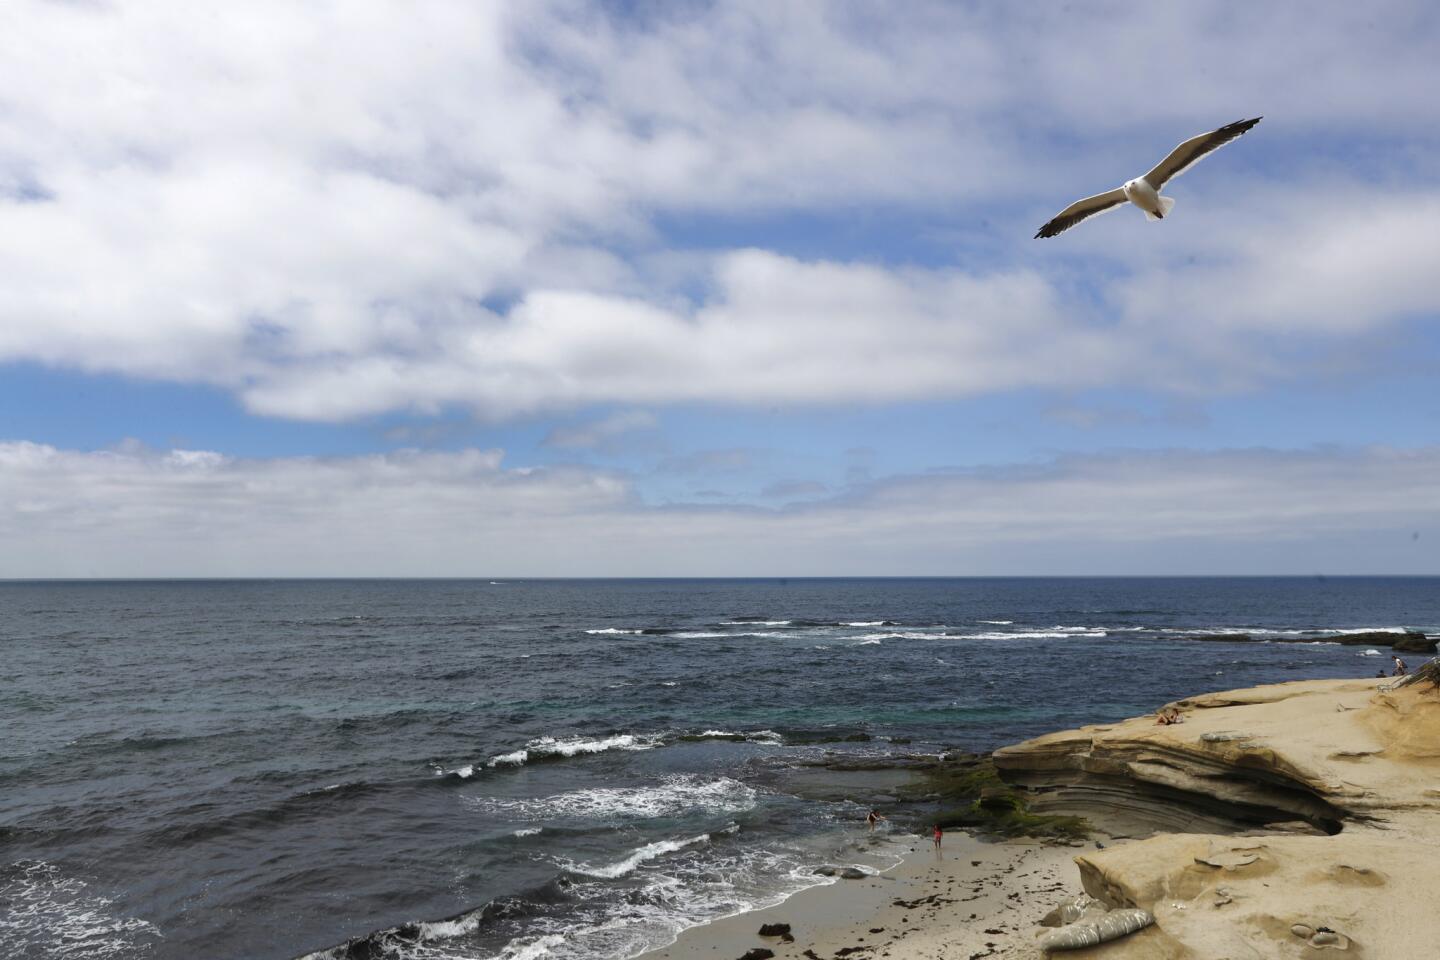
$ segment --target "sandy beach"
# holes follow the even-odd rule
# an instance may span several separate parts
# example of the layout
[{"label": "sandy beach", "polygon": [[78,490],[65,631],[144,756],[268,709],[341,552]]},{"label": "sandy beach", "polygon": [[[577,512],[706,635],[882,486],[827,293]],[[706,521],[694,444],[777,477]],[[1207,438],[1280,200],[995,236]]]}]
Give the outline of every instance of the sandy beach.
[{"label": "sandy beach", "polygon": [[[1197,696],[1171,704],[1183,722],[1158,726],[1153,715],[1047,735],[997,751],[994,759],[1008,783],[1026,791],[1033,810],[1085,816],[1123,839],[1097,833],[1086,841],[1009,840],[989,843],[959,832],[948,834],[939,856],[924,837],[893,839],[900,862],[879,874],[808,889],[781,904],[686,931],[672,946],[645,955],[645,960],[738,959],[757,947],[779,958],[930,960],[1043,957],[1040,922],[1053,907],[1082,893],[1105,901],[1099,909],[1144,911],[1144,930],[1059,956],[1119,960],[1221,960],[1342,956],[1397,960],[1434,956],[1440,928],[1432,907],[1440,873],[1435,827],[1440,821],[1440,697],[1431,683],[1398,684],[1375,679],[1294,682]],[[763,924],[789,924],[792,940],[759,936]]]},{"label": "sandy beach", "polygon": [[[1082,890],[1072,861],[1076,847],[1034,840],[984,842],[962,832],[948,834],[938,855],[927,837],[893,837],[890,850],[904,858],[897,866],[863,879],[841,879],[802,891],[777,906],[738,915],[687,930],[671,946],[645,954],[642,960],[680,960],[684,958],[739,958],[752,948],[771,949],[778,960],[840,957],[869,958],[919,958],[1041,957],[1032,937],[1039,919],[1057,902]],[[758,935],[765,924],[790,924],[793,942]]]}]

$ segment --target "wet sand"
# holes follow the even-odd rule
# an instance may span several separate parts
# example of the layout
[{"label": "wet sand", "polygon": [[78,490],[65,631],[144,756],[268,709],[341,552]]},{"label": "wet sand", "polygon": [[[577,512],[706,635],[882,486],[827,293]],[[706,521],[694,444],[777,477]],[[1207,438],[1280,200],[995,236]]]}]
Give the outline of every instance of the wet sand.
[{"label": "wet sand", "polygon": [[[779,905],[733,916],[685,931],[673,945],[643,955],[642,960],[737,960],[754,947],[772,950],[777,960],[875,960],[973,960],[995,957],[1029,960],[1043,956],[1033,944],[1039,919],[1066,897],[1082,892],[1073,859],[1078,848],[1027,840],[990,843],[957,832],[946,836],[938,857],[927,837],[895,837],[893,852],[905,857],[897,866],[866,879],[843,880],[804,890]],[[789,923],[794,942],[758,936],[762,924]]]}]

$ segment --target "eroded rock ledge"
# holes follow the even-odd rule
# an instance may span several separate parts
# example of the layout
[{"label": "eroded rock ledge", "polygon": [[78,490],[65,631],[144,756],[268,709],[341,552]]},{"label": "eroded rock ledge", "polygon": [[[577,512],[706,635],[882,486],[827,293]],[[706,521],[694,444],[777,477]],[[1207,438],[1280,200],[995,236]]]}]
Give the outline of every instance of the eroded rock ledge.
[{"label": "eroded rock ledge", "polygon": [[1076,857],[1086,892],[1116,905],[1141,908],[1155,914],[1155,928],[1092,951],[1097,958],[1362,957],[1381,960],[1440,955],[1440,914],[1432,908],[1440,887],[1440,691],[1424,683],[1391,690],[1383,680],[1303,681],[1177,700],[1185,722],[1159,727],[1152,716],[1047,735],[997,751],[993,760],[1004,779],[1028,792],[1033,809],[1085,816],[1107,833],[1144,838]]}]

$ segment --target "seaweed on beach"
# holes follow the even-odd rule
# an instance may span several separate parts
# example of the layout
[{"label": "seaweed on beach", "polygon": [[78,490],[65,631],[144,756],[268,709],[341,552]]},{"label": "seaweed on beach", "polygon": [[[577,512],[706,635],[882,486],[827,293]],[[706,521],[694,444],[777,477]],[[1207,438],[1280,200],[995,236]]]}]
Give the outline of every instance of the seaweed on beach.
[{"label": "seaweed on beach", "polygon": [[1091,827],[1082,817],[1039,814],[1030,812],[1028,798],[1002,780],[989,757],[967,758],[935,766],[902,793],[912,799],[928,798],[938,800],[940,810],[919,827],[936,821],[944,828],[966,828],[980,833],[1008,837],[1026,836],[1077,839],[1087,837]]}]

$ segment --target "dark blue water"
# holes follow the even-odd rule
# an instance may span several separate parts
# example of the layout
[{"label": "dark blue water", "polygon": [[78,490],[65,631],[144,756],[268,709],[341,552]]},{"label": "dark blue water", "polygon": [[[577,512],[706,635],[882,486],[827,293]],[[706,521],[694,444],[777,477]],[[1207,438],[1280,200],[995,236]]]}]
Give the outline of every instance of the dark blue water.
[{"label": "dark blue water", "polygon": [[[399,931],[384,942],[405,957],[623,957],[670,938],[677,928],[784,894],[850,841],[856,808],[800,800],[770,786],[764,772],[836,749],[871,752],[988,748],[1052,729],[1134,715],[1185,694],[1289,679],[1373,675],[1379,661],[1361,648],[1333,645],[1193,642],[1182,631],[1240,630],[1275,639],[1366,628],[1440,629],[1440,579],[1049,579],[527,582],[444,581],[0,583],[0,954],[11,957],[287,958],[413,920],[457,919]],[[824,743],[860,733],[862,742]]]}]

